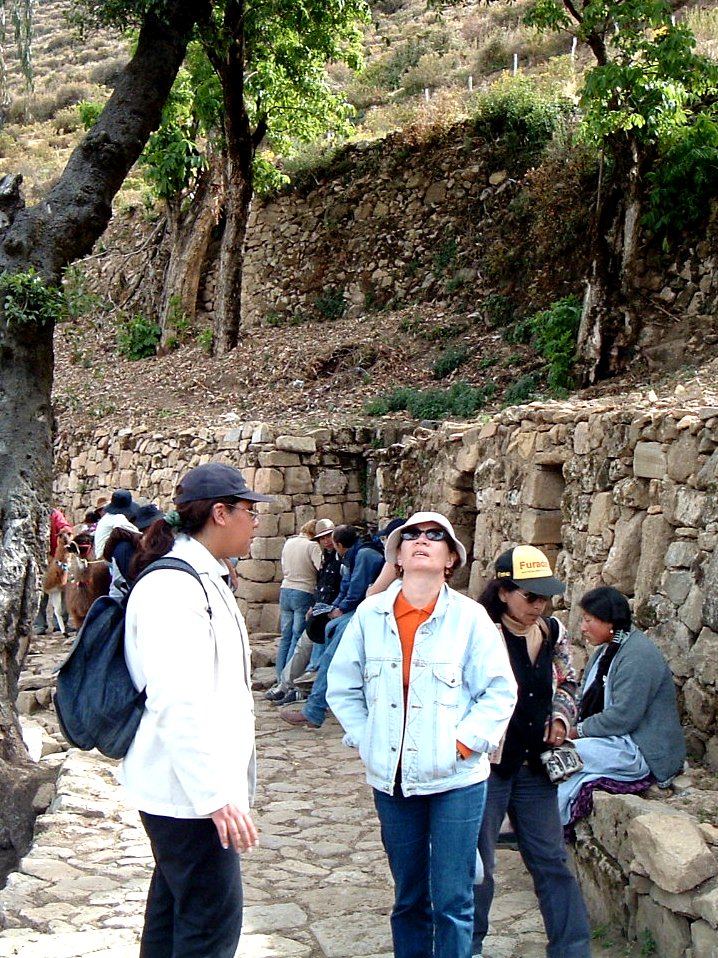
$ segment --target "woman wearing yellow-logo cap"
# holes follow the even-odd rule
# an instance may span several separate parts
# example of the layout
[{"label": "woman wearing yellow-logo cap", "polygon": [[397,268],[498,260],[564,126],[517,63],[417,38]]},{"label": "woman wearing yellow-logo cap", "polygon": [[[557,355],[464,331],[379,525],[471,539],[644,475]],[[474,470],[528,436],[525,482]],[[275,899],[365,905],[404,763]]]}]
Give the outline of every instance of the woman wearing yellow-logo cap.
[{"label": "woman wearing yellow-logo cap", "polygon": [[518,701],[499,754],[493,756],[485,812],[479,836],[479,849],[484,867],[484,880],[475,886],[473,955],[481,955],[494,891],[495,851],[503,819],[508,813],[524,863],[532,876],[548,938],[547,958],[591,958],[590,931],[586,909],[574,876],[568,868],[557,799],[557,787],[550,780],[540,757],[547,749],[563,743],[575,721],[577,678],[572,665],[566,632],[558,619],[544,615],[549,597],[563,593],[565,586],[554,576],[546,555],[534,546],[519,545],[502,553],[495,564],[495,576],[488,584],[479,600],[502,632],[518,687]]}]

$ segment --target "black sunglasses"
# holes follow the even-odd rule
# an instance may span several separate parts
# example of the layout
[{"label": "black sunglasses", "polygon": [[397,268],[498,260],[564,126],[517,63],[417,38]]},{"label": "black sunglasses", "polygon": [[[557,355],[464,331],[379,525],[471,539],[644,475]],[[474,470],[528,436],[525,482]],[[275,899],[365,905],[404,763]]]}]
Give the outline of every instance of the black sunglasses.
[{"label": "black sunglasses", "polygon": [[522,590],[517,590],[522,597],[530,604],[533,604],[539,601],[543,602],[547,601],[547,596],[538,594],[531,592],[526,592]]},{"label": "black sunglasses", "polygon": [[449,542],[453,541],[447,531],[443,529],[430,529],[424,530],[417,528],[410,528],[401,531],[400,538],[403,541],[410,541],[419,539],[422,534],[430,541],[445,541]]}]

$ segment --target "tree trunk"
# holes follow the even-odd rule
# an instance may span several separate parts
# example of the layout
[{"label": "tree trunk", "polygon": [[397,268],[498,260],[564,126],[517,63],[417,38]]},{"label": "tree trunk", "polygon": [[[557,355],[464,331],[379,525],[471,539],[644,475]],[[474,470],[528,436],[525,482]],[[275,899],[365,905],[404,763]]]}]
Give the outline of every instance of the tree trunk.
[{"label": "tree trunk", "polygon": [[604,193],[599,190],[599,204],[594,244],[595,252],[585,294],[577,344],[578,363],[584,385],[620,372],[628,363],[631,348],[637,341],[640,331],[640,321],[632,305],[640,237],[640,219],[642,208],[640,188],[641,171],[646,159],[633,139],[616,146],[614,152],[616,162],[613,180]]},{"label": "tree trunk", "polygon": [[[238,345],[241,323],[243,261],[243,253],[252,194],[251,163],[246,164],[246,155],[242,156],[239,163],[229,154],[226,163],[224,212],[225,218],[217,274],[217,296],[215,306],[214,355],[223,355]],[[253,156],[253,150],[245,147],[241,150]]]},{"label": "tree trunk", "polygon": [[164,280],[160,314],[161,335],[160,354],[166,352],[171,346],[173,338],[177,335],[176,323],[178,318],[185,317],[192,320],[196,315],[197,299],[202,272],[213,230],[219,220],[219,212],[225,193],[223,163],[222,158],[213,158],[210,165],[201,178],[189,209],[184,216],[177,218],[170,229],[170,253]]},{"label": "tree trunk", "polygon": [[223,91],[225,135],[225,222],[219,258],[217,298],[215,308],[214,355],[222,355],[238,345],[241,316],[243,253],[250,207],[253,193],[252,171],[256,145],[264,135],[264,127],[261,121],[253,135],[244,101],[244,0],[228,0],[225,10],[225,28],[227,36],[233,38],[222,61],[214,64],[220,76]]},{"label": "tree trunk", "polygon": [[[52,486],[52,429],[53,324],[8,322],[0,315],[0,533],[4,547],[0,553],[0,767],[0,852],[17,857],[25,852],[31,840],[34,817],[32,801],[43,773],[31,764],[22,743],[15,708],[17,681],[37,602],[39,563],[47,551],[49,506]],[[25,272],[33,265],[47,283],[58,283],[64,267],[90,250],[109,222],[113,198],[153,129],[159,125],[162,108],[182,61],[194,23],[208,11],[200,0],[172,0],[164,6],[166,20],[147,15],[140,32],[136,53],[124,71],[100,119],[72,155],[60,179],[44,201],[29,210],[16,203],[9,224],[0,234],[0,272]]]},{"label": "tree trunk", "polygon": [[52,458],[50,393],[53,361],[52,329],[39,331],[29,326],[17,329],[3,322],[0,326],[0,375],[2,401],[0,405],[0,494],[3,547],[0,556],[0,653],[2,657],[0,676],[0,880],[14,866],[18,852],[29,845],[32,837],[32,801],[39,786],[50,777],[48,771],[30,761],[22,741],[14,707],[21,664],[29,643],[32,620],[36,611],[42,560],[47,556],[48,535],[45,521],[52,483]]}]

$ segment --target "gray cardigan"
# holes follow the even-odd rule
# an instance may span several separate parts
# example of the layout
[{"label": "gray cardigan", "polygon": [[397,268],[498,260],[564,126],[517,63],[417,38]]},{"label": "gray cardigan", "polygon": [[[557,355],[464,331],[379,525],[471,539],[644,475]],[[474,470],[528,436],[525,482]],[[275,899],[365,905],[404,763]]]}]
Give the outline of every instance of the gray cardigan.
[{"label": "gray cardigan", "polygon": [[[604,710],[585,719],[581,724],[581,736],[586,737],[630,734],[659,783],[667,781],[681,771],[686,755],[685,741],[678,714],[673,676],[662,654],[651,640],[641,631],[633,629],[611,663],[606,680]],[[592,656],[585,671],[584,681],[596,659],[605,647],[601,646]]]}]

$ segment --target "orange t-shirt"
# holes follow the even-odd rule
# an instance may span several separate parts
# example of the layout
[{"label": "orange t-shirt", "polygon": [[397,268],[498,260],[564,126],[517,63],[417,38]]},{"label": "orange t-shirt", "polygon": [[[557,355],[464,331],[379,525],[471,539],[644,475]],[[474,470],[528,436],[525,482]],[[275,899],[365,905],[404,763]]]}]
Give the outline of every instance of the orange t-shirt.
[{"label": "orange t-shirt", "polygon": [[[416,631],[424,622],[428,620],[434,610],[438,597],[421,609],[413,607],[405,598],[402,591],[398,592],[394,605],[394,613],[397,624],[402,651],[402,671],[405,712],[407,701],[411,662]],[[471,754],[471,750],[458,741],[457,748],[465,759]]]}]

